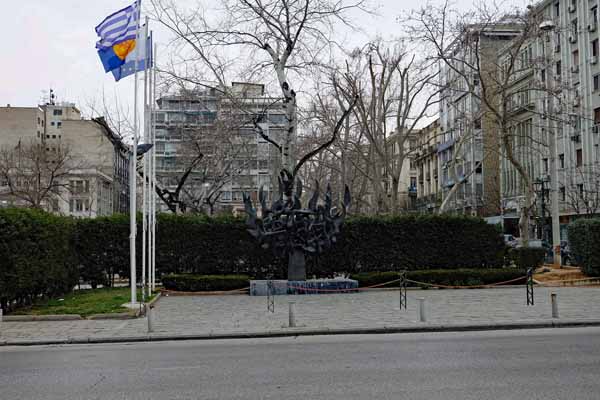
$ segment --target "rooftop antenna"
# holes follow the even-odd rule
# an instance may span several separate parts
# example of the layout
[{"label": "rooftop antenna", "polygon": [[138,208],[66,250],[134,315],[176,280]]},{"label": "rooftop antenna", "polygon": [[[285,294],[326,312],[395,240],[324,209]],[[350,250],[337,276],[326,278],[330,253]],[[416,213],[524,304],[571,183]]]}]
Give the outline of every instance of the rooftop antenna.
[{"label": "rooftop antenna", "polygon": [[55,96],[54,91],[51,87],[49,93],[50,93],[49,100],[49,105],[55,105]]}]

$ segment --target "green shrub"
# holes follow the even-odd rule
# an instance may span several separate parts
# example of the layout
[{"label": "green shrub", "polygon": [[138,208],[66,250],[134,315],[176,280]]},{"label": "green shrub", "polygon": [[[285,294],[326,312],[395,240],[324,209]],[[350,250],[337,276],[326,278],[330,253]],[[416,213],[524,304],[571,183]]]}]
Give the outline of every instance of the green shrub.
[{"label": "green shrub", "polygon": [[510,259],[514,262],[517,267],[522,269],[535,268],[539,267],[543,264],[545,256],[548,251],[544,248],[522,247],[510,249],[509,254]]},{"label": "green shrub", "polygon": [[74,238],[75,248],[77,253],[81,279],[95,288],[99,285],[112,286],[115,274],[122,276],[129,276],[129,243],[128,238],[130,230],[128,215],[114,215],[109,217],[102,217],[91,219],[78,219],[75,227]]},{"label": "green shrub", "polygon": [[[129,277],[129,219],[126,214],[93,219],[72,219],[29,210],[5,209],[0,214],[0,292],[4,302],[23,301],[42,295],[60,294],[76,284],[79,277],[93,286],[110,284],[114,274]],[[308,258],[307,267],[308,276],[328,277],[338,272],[351,273],[423,269],[491,268],[503,266],[504,242],[494,227],[477,218],[441,215],[410,215],[397,217],[351,218],[344,223],[341,236],[329,252]],[[244,220],[230,217],[214,218],[200,216],[161,214],[157,221],[156,256],[157,278],[169,274],[224,275],[247,275],[260,279],[272,275],[278,279],[286,276],[287,260],[276,259],[270,250],[261,248],[248,232]],[[136,247],[138,279],[141,275],[142,241],[141,218],[138,218]]]},{"label": "green shrub", "polygon": [[78,282],[78,274],[72,236],[74,224],[72,219],[55,216],[41,211],[29,209],[0,209],[0,304],[5,310],[15,303],[21,305],[30,304],[41,297],[54,297],[61,296],[71,291]]},{"label": "green shrub", "polygon": [[501,267],[503,263],[504,242],[494,226],[486,223],[482,219],[460,216],[436,215],[408,215],[399,217],[356,218],[350,219],[343,225],[341,238],[333,247],[331,252],[319,256],[317,262],[308,272],[317,275],[327,275],[333,272],[348,272],[353,273],[375,271],[396,271],[401,269],[414,270],[426,268],[431,269]]},{"label": "green shrub", "polygon": [[[514,279],[525,276],[525,271],[521,269],[511,268],[499,268],[495,269],[465,269],[427,270],[407,271],[407,279],[414,281],[428,283],[451,286],[469,286],[484,285],[508,281]],[[380,272],[360,273],[351,275],[350,278],[358,281],[360,287],[364,287],[376,285],[392,281],[399,278],[400,273],[389,271],[387,272]],[[518,284],[523,283],[525,279],[521,281],[511,282],[511,284]],[[397,287],[399,283],[395,282],[390,285],[390,287]],[[408,282],[410,286],[420,286],[417,284]]]},{"label": "green shrub", "polygon": [[589,276],[600,276],[600,218],[593,219],[579,219],[569,224],[568,228],[569,246],[574,259],[581,268],[584,273]]},{"label": "green shrub", "polygon": [[169,290],[184,291],[219,291],[240,289],[248,286],[249,282],[249,277],[245,275],[204,275],[182,274],[170,274],[162,276],[162,282],[164,287]]}]

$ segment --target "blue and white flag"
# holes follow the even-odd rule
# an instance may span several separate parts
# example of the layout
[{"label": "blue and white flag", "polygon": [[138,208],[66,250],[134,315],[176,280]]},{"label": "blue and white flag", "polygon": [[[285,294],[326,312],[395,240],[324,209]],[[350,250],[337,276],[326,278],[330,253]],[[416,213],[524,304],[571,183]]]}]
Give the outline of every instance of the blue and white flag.
[{"label": "blue and white flag", "polygon": [[[136,51],[132,51],[125,59],[124,64],[119,67],[111,70],[116,82],[130,75],[133,75],[136,71],[136,64],[138,73],[139,72],[151,67],[153,62],[152,57],[152,36],[147,36],[146,32],[146,40],[142,40],[142,36],[139,41],[140,46]],[[136,61],[136,54],[137,56],[137,64]]]},{"label": "blue and white flag", "polygon": [[141,0],[137,0],[130,6],[122,9],[106,17],[95,29],[100,39],[96,44],[96,48],[103,50],[111,49],[114,46],[127,41],[136,39],[136,32],[139,25],[140,13],[140,4]]}]

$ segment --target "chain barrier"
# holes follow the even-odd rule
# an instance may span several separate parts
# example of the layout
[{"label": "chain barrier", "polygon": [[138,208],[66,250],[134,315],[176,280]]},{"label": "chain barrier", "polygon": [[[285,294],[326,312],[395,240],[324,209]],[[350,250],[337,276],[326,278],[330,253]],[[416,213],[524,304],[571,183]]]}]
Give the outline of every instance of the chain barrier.
[{"label": "chain barrier", "polygon": [[[420,285],[439,288],[457,289],[472,288],[486,288],[521,281],[528,276],[522,276],[520,277],[505,281],[482,285],[474,285],[464,286],[454,285],[456,286],[448,285],[435,284],[407,279],[403,279],[405,283],[414,283]],[[288,288],[307,291],[322,292],[326,293],[331,292],[354,292],[367,290],[392,284],[397,282],[401,282],[402,278],[401,278],[383,283],[360,288],[334,289],[307,288],[288,285]]]},{"label": "chain barrier", "polygon": [[542,281],[534,280],[534,283],[538,284],[542,286],[552,286],[553,284],[562,283],[573,282],[594,281],[599,281],[600,277],[589,277],[585,278],[570,279],[562,280],[556,280]]}]

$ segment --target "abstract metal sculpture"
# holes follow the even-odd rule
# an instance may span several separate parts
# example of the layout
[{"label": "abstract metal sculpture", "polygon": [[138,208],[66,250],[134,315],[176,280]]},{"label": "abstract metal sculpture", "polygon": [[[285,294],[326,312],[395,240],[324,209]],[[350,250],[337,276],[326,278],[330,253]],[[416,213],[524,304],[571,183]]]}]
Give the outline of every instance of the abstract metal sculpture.
[{"label": "abstract metal sculpture", "polygon": [[332,205],[331,186],[327,186],[323,203],[319,204],[319,186],[317,181],[315,190],[308,203],[308,208],[303,208],[301,202],[303,187],[301,179],[295,179],[293,174],[284,169],[278,178],[279,186],[279,196],[269,208],[266,203],[265,195],[261,187],[259,191],[259,200],[262,212],[262,218],[258,218],[257,213],[249,196],[244,193],[245,212],[248,214],[247,223],[249,233],[257,239],[263,248],[271,248],[277,256],[288,259],[288,281],[306,280],[306,268],[305,253],[319,253],[331,247],[336,241],[342,224],[351,201],[349,189],[346,185],[341,211]]}]

